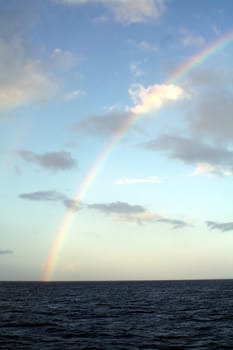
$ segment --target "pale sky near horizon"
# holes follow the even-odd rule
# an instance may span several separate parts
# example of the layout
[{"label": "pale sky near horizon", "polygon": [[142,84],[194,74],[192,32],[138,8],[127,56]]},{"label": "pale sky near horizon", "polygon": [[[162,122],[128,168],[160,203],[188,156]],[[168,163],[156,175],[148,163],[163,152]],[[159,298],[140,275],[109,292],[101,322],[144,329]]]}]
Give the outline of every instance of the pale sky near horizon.
[{"label": "pale sky near horizon", "polygon": [[[1,157],[0,280],[41,280],[44,275],[55,239],[69,209],[74,206],[74,213],[52,271],[51,280],[191,279],[198,278],[233,278],[233,60],[233,39],[196,64],[177,81],[170,80],[174,73],[194,56],[202,52],[233,29],[233,1],[229,0],[59,0],[25,1],[10,0],[0,2],[0,143]],[[80,198],[81,202],[78,207],[76,194],[84,187],[93,165],[98,163],[90,182]],[[126,126],[131,117],[135,122]]]}]

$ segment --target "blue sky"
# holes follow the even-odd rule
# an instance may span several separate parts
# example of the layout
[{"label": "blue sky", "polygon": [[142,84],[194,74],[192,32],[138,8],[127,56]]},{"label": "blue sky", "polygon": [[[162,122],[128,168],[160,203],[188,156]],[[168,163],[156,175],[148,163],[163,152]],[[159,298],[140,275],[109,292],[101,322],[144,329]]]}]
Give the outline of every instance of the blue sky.
[{"label": "blue sky", "polygon": [[[2,185],[0,231],[0,280],[41,280],[47,268],[51,250],[67,211],[74,209],[72,222],[67,232],[51,276],[55,280],[171,279],[216,278],[233,278],[233,220],[232,216],[233,134],[232,114],[233,110],[232,69],[233,42],[197,65],[177,83],[169,81],[173,73],[191,58],[232,30],[233,1],[137,0],[62,0],[22,1],[10,0],[0,4],[0,122],[1,134],[0,145],[1,155],[0,172]],[[109,150],[98,168],[82,198],[76,197],[92,167],[109,144]],[[114,147],[110,147],[113,139],[132,116],[135,122],[122,133]]]}]

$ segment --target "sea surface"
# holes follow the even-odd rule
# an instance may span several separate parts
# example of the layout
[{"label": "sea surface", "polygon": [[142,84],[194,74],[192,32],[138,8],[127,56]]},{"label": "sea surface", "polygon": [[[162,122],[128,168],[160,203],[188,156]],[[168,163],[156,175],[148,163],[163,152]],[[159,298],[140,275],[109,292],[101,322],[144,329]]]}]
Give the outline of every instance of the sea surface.
[{"label": "sea surface", "polygon": [[0,350],[6,350],[31,349],[35,350],[96,349],[118,350],[157,349],[233,349],[233,280],[211,280],[207,281],[166,281],[124,282],[25,282],[0,282]]}]

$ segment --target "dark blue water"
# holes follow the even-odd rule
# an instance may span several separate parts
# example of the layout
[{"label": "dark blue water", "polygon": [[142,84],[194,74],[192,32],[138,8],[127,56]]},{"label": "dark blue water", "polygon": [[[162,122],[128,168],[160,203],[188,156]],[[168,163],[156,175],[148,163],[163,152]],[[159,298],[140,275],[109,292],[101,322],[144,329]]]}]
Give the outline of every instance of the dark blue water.
[{"label": "dark blue water", "polygon": [[220,280],[216,281],[174,281],[152,282],[118,282],[36,283],[4,282],[0,283],[0,349],[30,349],[43,350],[52,349],[56,350],[71,349],[107,349],[111,350],[164,349],[233,349],[233,280]]}]

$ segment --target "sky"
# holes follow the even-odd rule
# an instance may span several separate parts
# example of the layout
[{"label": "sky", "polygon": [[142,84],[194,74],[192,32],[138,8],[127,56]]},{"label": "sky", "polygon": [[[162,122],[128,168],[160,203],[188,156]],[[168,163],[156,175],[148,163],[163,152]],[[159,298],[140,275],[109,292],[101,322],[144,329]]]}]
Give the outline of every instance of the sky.
[{"label": "sky", "polygon": [[0,280],[82,281],[87,280],[145,280],[233,278],[233,187],[232,183],[233,169],[233,2],[229,0],[59,0],[27,1],[9,0],[0,2],[0,149],[1,205],[0,230]]}]

